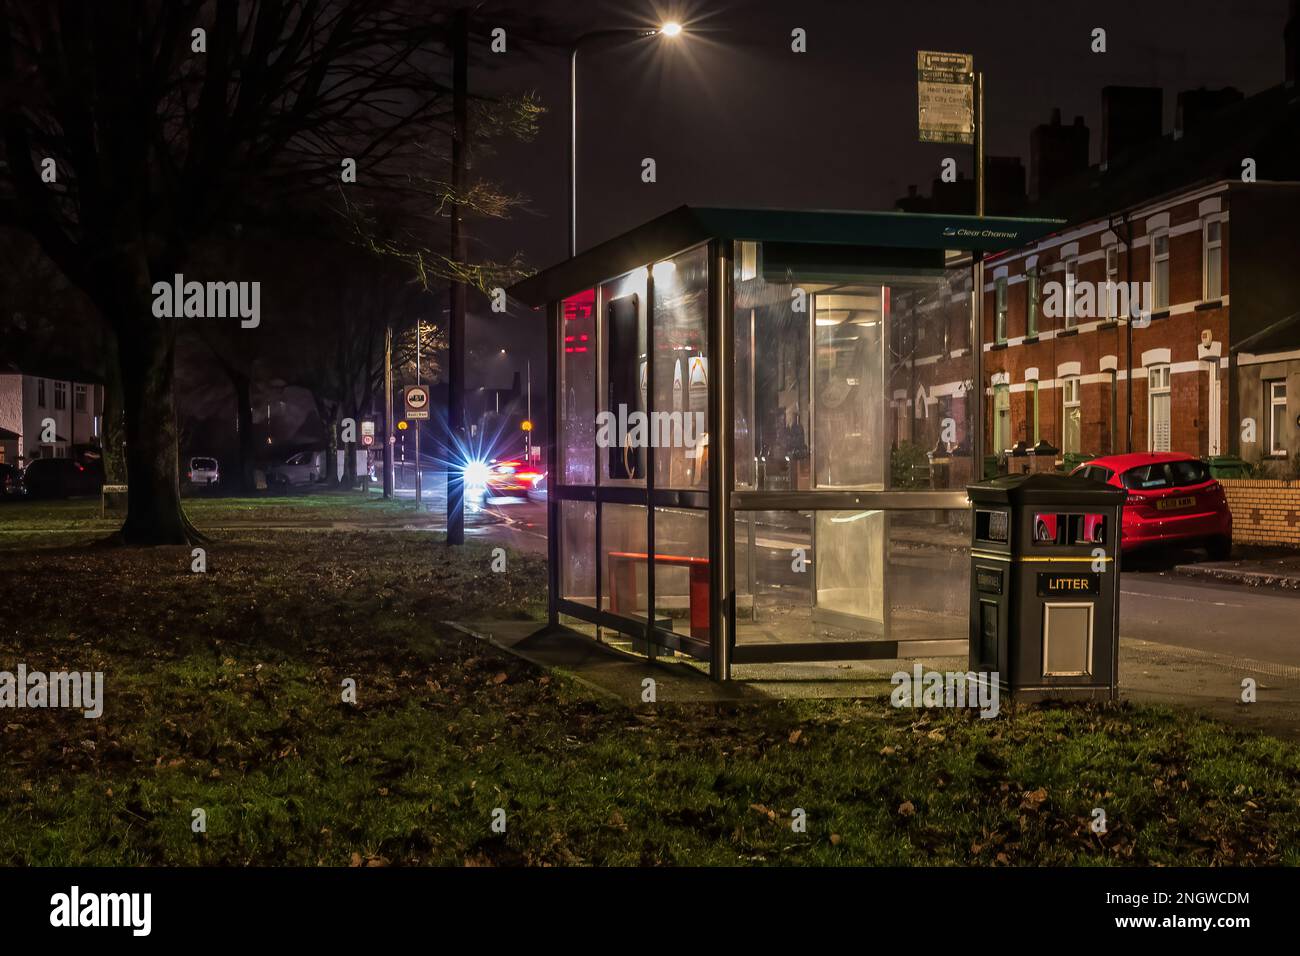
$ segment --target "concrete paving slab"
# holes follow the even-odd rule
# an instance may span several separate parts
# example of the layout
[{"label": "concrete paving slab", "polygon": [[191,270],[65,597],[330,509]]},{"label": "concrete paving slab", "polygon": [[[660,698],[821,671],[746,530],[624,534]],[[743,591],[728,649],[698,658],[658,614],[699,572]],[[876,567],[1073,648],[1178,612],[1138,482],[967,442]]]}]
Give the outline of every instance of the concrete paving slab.
[{"label": "concrete paving slab", "polygon": [[[565,627],[550,628],[528,621],[445,622],[543,668],[571,677],[596,692],[634,707],[642,702],[642,680],[654,678],[658,703],[757,702],[798,698],[886,698],[892,690],[891,675],[920,663],[924,670],[955,671],[966,668],[965,657],[940,657],[918,660],[735,665],[732,682],[721,684],[709,681],[706,666],[681,655],[653,661],[630,652],[631,643],[620,638],[598,642],[592,635]],[[1300,667],[1122,637],[1120,663],[1120,700],[1197,710],[1233,724],[1287,739],[1300,740]],[[1256,703],[1242,703],[1242,681],[1248,677],[1256,681]]]}]

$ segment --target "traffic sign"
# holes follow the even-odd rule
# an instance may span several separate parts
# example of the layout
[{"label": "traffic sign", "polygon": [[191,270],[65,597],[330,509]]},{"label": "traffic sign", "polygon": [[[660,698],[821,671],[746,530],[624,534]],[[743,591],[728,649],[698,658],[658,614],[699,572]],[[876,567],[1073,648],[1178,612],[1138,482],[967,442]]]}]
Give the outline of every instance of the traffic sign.
[{"label": "traffic sign", "polygon": [[373,420],[362,421],[362,439],[361,443],[364,447],[368,447],[374,444],[375,434],[375,424]]},{"label": "traffic sign", "polygon": [[919,141],[927,142],[974,144],[974,82],[973,55],[918,50],[917,57]]},{"label": "traffic sign", "polygon": [[428,389],[420,384],[405,388],[405,418],[409,420],[423,420],[429,418],[429,396]]}]

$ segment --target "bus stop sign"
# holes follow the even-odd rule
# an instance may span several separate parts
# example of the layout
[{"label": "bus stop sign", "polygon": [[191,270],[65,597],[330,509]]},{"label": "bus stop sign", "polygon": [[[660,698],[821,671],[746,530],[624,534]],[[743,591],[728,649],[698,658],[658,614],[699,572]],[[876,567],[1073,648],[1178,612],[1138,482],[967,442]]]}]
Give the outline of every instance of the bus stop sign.
[{"label": "bus stop sign", "polygon": [[420,385],[406,387],[405,393],[405,419],[410,420],[424,420],[429,418],[429,396],[427,388]]}]

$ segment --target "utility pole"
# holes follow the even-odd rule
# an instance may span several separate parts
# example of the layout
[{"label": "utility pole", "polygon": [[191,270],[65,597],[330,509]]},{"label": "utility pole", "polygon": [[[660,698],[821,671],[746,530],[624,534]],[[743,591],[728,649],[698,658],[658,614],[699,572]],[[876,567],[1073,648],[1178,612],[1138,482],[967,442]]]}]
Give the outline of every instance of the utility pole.
[{"label": "utility pole", "polygon": [[[971,344],[975,367],[974,452],[973,471],[979,481],[984,479],[985,416],[986,412],[983,347],[984,323],[984,272],[983,253],[975,249],[972,253],[972,329]],[[976,217],[985,216],[983,101],[982,72],[976,71],[973,78],[972,102],[973,110],[973,138],[975,173]]]},{"label": "utility pole", "polygon": [[[422,505],[421,437],[421,431],[422,421],[418,419],[415,422],[415,462],[416,466],[415,499],[418,512]],[[421,371],[422,321],[417,316],[416,339],[416,386],[421,385]]]},{"label": "utility pole", "polygon": [[[1133,375],[1133,326],[1134,308],[1131,295],[1125,323],[1126,331],[1126,452],[1131,453],[1133,449],[1133,393],[1132,389]],[[1126,283],[1129,290],[1133,290],[1132,275],[1132,223],[1130,214],[1127,210],[1124,215],[1125,237]]]},{"label": "utility pole", "polygon": [[[464,544],[464,483],[463,458],[469,448],[464,433],[464,352],[466,289],[463,281],[452,281],[450,292],[448,379],[449,389],[448,400],[447,509],[447,545]],[[451,207],[450,257],[457,262],[464,262],[465,250],[459,199],[466,180],[465,172],[468,128],[467,101],[468,10],[462,7],[455,13],[453,47],[453,94],[454,128],[452,148],[452,185],[454,202]],[[417,447],[417,476],[419,468]]]},{"label": "utility pole", "polygon": [[394,495],[394,452],[395,446],[393,414],[392,347],[392,321],[386,324],[385,337],[385,355],[384,378],[385,400],[385,435],[383,489],[383,497],[390,500]]}]

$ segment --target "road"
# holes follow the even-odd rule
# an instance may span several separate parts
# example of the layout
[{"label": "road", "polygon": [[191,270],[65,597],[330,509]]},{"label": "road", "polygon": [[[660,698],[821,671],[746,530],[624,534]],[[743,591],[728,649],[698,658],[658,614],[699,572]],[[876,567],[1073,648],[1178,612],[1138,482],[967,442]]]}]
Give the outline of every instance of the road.
[{"label": "road", "polygon": [[[1123,572],[1121,586],[1121,636],[1300,667],[1300,593],[1264,588],[1260,589],[1180,576],[1169,570],[1173,561],[1156,562],[1131,562],[1135,569]],[[485,530],[485,534],[525,551],[546,553],[546,516],[544,503],[518,502],[488,505],[490,511],[501,518],[501,524]],[[924,586],[926,575],[922,567],[903,569],[896,565],[891,572],[907,591]],[[1195,552],[1178,558],[1196,559]],[[782,564],[788,563],[788,557],[781,555]]]}]

